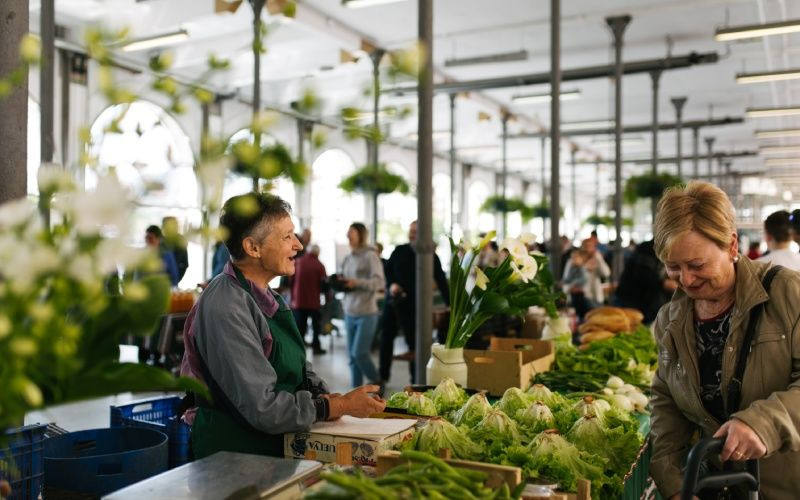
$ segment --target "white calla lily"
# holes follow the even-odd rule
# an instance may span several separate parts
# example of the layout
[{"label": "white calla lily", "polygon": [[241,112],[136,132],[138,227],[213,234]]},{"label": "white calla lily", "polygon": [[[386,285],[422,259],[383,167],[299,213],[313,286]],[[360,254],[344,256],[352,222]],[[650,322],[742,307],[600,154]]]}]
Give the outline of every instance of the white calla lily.
[{"label": "white calla lily", "polygon": [[475,286],[483,290],[486,290],[489,280],[488,276],[479,268],[477,267],[475,268],[476,274]]}]

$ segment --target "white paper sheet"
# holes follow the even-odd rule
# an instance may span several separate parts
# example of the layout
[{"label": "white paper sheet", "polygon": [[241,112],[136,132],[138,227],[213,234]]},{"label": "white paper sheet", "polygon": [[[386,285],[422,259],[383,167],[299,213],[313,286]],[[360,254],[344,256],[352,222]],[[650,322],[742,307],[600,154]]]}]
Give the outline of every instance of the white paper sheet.
[{"label": "white paper sheet", "polygon": [[416,420],[406,419],[389,419],[367,418],[360,418],[349,416],[344,416],[336,421],[324,422],[319,422],[312,425],[311,432],[324,434],[353,437],[361,437],[378,439],[392,435],[406,430],[416,424]]}]

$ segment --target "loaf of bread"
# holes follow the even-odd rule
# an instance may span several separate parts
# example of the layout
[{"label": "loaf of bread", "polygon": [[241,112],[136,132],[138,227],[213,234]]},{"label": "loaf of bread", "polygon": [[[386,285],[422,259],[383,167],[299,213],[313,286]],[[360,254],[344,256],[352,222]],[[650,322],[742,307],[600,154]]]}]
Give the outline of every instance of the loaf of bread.
[{"label": "loaf of bread", "polygon": [[630,323],[626,314],[620,309],[603,312],[594,313],[590,318],[587,319],[586,324],[590,324],[598,326],[601,329],[613,332],[630,331]]},{"label": "loaf of bread", "polygon": [[627,317],[630,323],[631,329],[634,329],[641,325],[644,318],[643,314],[639,310],[631,308],[621,308]]},{"label": "loaf of bread", "polygon": [[580,340],[581,344],[602,340],[613,338],[616,335],[612,332],[604,330],[595,331],[581,335]]}]

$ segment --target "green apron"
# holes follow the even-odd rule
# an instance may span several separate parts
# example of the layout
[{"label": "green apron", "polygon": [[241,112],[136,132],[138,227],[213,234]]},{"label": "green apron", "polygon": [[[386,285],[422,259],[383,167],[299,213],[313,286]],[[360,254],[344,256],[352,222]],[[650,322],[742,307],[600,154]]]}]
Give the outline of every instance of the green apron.
[{"label": "green apron", "polygon": [[[241,417],[235,418],[217,404],[215,408],[199,406],[192,428],[192,445],[195,458],[199,459],[220,451],[226,451],[284,457],[283,434],[265,434],[242,421]],[[291,311],[278,295],[279,309],[272,318],[265,316],[273,339],[271,352],[268,360],[277,375],[277,381],[273,390],[294,393],[307,388],[305,364],[306,360],[305,345]],[[241,286],[252,296],[250,285],[239,270],[234,266],[237,278]]]}]

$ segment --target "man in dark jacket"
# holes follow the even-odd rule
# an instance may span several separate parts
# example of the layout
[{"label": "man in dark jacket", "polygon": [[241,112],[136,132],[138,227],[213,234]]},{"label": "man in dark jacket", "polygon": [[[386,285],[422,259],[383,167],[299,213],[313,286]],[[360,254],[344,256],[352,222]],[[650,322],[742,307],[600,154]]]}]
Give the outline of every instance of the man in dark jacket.
[{"label": "man in dark jacket", "polygon": [[[393,346],[398,328],[402,329],[409,349],[407,353],[400,355],[398,359],[408,360],[410,365],[411,381],[415,382],[415,371],[414,354],[416,339],[416,253],[414,249],[417,233],[417,222],[413,221],[409,227],[409,243],[396,246],[387,263],[386,282],[387,286],[386,303],[382,320],[382,331],[380,347],[380,376],[383,381],[389,381],[393,356]],[[449,286],[439,258],[434,253],[434,274],[433,278],[445,304],[449,305]]]}]

